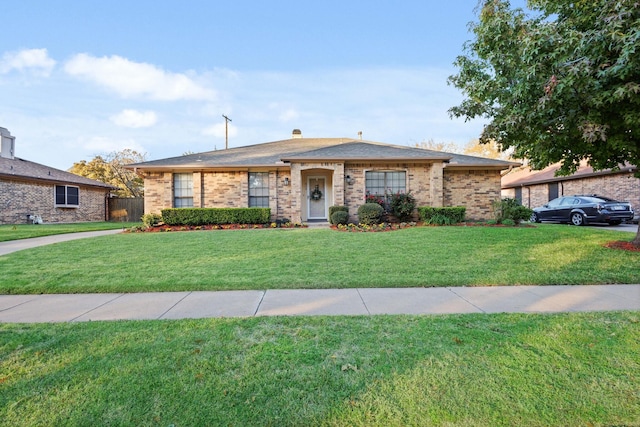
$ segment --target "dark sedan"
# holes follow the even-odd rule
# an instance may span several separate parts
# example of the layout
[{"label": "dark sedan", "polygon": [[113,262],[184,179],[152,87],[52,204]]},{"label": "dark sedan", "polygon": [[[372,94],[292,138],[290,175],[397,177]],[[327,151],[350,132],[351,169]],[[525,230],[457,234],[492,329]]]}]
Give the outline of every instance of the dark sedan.
[{"label": "dark sedan", "polygon": [[541,207],[534,208],[530,221],[534,222],[549,221],[574,224],[578,226],[590,223],[608,223],[612,225],[617,225],[625,221],[631,221],[634,217],[634,211],[628,202],[620,202],[606,197],[594,195],[588,196],[578,196],[566,196],[557,198],[553,200]]}]

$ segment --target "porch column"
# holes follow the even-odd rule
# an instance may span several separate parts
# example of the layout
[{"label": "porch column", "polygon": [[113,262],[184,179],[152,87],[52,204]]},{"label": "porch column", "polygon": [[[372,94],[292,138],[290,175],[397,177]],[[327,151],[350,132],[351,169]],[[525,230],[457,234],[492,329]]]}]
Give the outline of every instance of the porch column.
[{"label": "porch column", "polygon": [[335,164],[332,180],[333,190],[333,205],[340,206],[345,206],[345,182],[344,163]]},{"label": "porch column", "polygon": [[291,218],[290,218],[293,223],[302,223],[302,219],[301,215],[302,211],[302,188],[301,165],[298,163],[291,163],[291,178],[290,182],[291,188]]}]

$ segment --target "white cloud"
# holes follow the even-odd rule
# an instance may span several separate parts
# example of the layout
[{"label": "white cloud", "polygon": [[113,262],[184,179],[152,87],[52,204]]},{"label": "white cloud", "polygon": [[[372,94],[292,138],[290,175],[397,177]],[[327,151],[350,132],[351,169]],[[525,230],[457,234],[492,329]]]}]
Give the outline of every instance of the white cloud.
[{"label": "white cloud", "polygon": [[98,58],[87,54],[77,54],[65,64],[65,71],[72,76],[84,78],[114,91],[125,98],[142,97],[147,97],[151,99],[168,101],[185,100],[209,100],[215,97],[214,91],[201,85],[185,74],[167,72],[151,64],[134,62],[119,56],[102,57]]},{"label": "white cloud", "polygon": [[119,113],[110,117],[111,121],[118,126],[132,128],[143,128],[150,127],[156,124],[157,120],[157,116],[155,112],[151,111],[140,111],[129,109],[125,109]]},{"label": "white cloud", "polygon": [[8,73],[13,70],[25,72],[30,72],[35,75],[45,77],[49,76],[56,63],[57,62],[49,57],[47,49],[26,49],[19,51],[5,53],[0,61],[0,73]]}]

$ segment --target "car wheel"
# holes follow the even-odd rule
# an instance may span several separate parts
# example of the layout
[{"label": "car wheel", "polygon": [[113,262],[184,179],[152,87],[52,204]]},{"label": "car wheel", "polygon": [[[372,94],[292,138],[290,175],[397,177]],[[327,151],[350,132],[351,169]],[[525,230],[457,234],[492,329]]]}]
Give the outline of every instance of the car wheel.
[{"label": "car wheel", "polygon": [[533,223],[540,223],[541,221],[537,214],[535,212],[531,214],[529,221]]},{"label": "car wheel", "polygon": [[609,221],[610,226],[611,225],[615,225],[613,226],[621,224],[621,221],[615,220],[617,221]]},{"label": "car wheel", "polygon": [[584,216],[580,213],[578,212],[574,212],[576,213],[572,213],[570,219],[572,224],[576,226],[581,226],[585,224]]}]

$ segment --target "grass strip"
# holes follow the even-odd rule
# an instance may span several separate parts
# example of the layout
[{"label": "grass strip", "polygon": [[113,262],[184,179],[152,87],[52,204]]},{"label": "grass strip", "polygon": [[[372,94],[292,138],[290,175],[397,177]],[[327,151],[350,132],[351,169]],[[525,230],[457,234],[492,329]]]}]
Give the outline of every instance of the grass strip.
[{"label": "grass strip", "polygon": [[453,425],[478,426],[531,426],[638,425],[640,416],[640,321],[637,311],[546,315],[519,314],[424,316],[314,317],[105,322],[74,324],[0,324],[0,426],[60,425],[112,425],[347,426],[430,426]]}]

